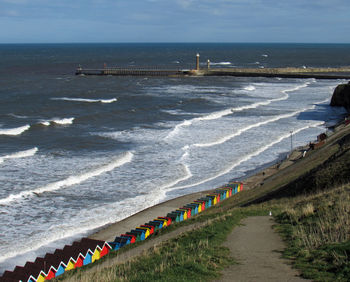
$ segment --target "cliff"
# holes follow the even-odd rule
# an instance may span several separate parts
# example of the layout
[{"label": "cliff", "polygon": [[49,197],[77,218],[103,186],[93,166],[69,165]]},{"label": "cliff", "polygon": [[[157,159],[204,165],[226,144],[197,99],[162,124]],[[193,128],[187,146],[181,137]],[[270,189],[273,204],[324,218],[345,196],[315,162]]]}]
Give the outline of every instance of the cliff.
[{"label": "cliff", "polygon": [[333,94],[331,101],[331,106],[338,106],[345,107],[348,112],[350,113],[350,82],[347,84],[341,84],[336,87]]}]

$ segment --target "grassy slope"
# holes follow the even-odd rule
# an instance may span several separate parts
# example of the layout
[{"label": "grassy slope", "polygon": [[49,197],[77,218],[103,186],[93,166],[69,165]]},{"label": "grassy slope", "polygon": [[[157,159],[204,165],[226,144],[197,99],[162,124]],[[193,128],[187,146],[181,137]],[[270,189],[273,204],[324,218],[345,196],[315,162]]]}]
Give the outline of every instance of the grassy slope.
[{"label": "grassy slope", "polygon": [[[179,225],[192,225],[199,222],[207,222],[206,226],[184,234],[161,245],[152,249],[142,256],[122,264],[115,264],[106,268],[95,265],[89,270],[72,271],[64,276],[72,281],[147,281],[151,280],[166,281],[175,281],[210,280],[219,275],[221,269],[234,260],[229,257],[227,249],[221,247],[221,243],[229,232],[246,216],[261,214],[266,215],[268,210],[274,209],[274,214],[279,214],[276,218],[280,224],[278,229],[285,238],[288,246],[284,256],[295,259],[295,266],[302,270],[303,276],[319,281],[339,280],[344,282],[349,277],[350,233],[349,205],[350,183],[350,128],[349,126],[329,139],[325,146],[320,149],[310,152],[307,157],[299,160],[294,164],[280,171],[266,180],[260,187],[240,193],[203,213],[199,216]],[[176,226],[174,226],[162,233],[172,232]]]}]

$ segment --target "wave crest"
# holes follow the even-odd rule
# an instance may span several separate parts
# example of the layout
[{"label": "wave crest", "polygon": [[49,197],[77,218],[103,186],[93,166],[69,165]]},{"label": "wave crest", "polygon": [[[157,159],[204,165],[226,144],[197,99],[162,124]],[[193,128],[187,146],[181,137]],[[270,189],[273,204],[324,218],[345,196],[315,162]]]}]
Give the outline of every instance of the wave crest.
[{"label": "wave crest", "polygon": [[23,158],[28,157],[35,155],[38,150],[38,148],[36,147],[33,148],[28,150],[22,151],[21,151],[0,157],[0,162],[1,164],[4,160],[9,159]]},{"label": "wave crest", "polygon": [[24,132],[30,128],[30,125],[24,125],[26,126],[16,127],[18,128],[6,129],[0,129],[0,135],[4,135],[15,136],[20,135]]},{"label": "wave crest", "polygon": [[18,194],[13,195],[13,193],[6,198],[0,199],[0,204],[6,205],[12,202],[21,200],[29,197],[47,192],[51,192],[59,190],[59,189],[67,187],[78,184],[87,180],[93,177],[95,177],[107,172],[114,170],[114,169],[132,161],[133,155],[132,153],[128,151],[122,156],[114,160],[107,164],[95,169],[88,172],[83,173],[79,175],[74,175],[62,180],[48,184],[45,186],[41,187],[28,191],[23,191]]}]

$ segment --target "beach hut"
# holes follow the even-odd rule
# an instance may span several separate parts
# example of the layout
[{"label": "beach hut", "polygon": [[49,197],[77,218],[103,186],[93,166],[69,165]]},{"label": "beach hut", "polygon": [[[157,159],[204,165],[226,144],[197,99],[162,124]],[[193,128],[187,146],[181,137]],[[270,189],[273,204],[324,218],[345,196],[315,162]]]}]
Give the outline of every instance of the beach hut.
[{"label": "beach hut", "polygon": [[167,220],[166,219],[156,218],[158,219],[154,219],[154,221],[159,221],[163,222],[163,224],[162,228],[168,227],[167,226]]},{"label": "beach hut", "polygon": [[190,208],[191,208],[191,214],[192,216],[198,214],[198,206],[193,204],[188,204],[183,207]]},{"label": "beach hut", "polygon": [[135,235],[127,234],[121,234],[120,237],[123,238],[129,238],[130,240],[130,244],[135,243],[137,238],[136,237]]},{"label": "beach hut", "polygon": [[136,237],[135,242],[137,242],[141,241],[141,233],[126,232],[126,235],[132,235]]},{"label": "beach hut", "polygon": [[43,270],[44,270],[44,264],[36,262],[27,262],[24,266],[23,268],[19,268],[23,272],[21,273],[26,272],[30,275],[28,279],[28,280],[41,281],[45,281],[47,275],[46,274]]},{"label": "beach hut", "polygon": [[142,227],[137,227],[136,230],[144,230],[145,232],[145,239],[147,239],[150,235],[150,228]]},{"label": "beach hut", "polygon": [[47,274],[46,279],[46,280],[50,280],[54,278],[55,278],[56,271],[54,267],[51,266],[50,269]]},{"label": "beach hut", "polygon": [[138,230],[134,229],[134,230],[129,231],[134,234],[138,234],[140,235],[140,239],[141,241],[145,240],[145,232],[146,234],[145,230]]},{"label": "beach hut", "polygon": [[189,208],[179,208],[178,210],[182,211],[186,211],[187,216],[186,219],[192,218],[191,217],[191,209]]},{"label": "beach hut", "polygon": [[187,211],[178,209],[173,212],[177,212],[180,213],[180,221],[187,220]]},{"label": "beach hut", "polygon": [[75,265],[76,261],[71,257],[66,265],[65,272],[69,271],[75,268]]},{"label": "beach hut", "polygon": [[[143,233],[144,237],[144,240],[147,239],[148,236],[145,236],[149,234],[149,231],[147,230],[136,227],[134,230],[138,231]],[[142,235],[141,238],[142,240]]]},{"label": "beach hut", "polygon": [[117,236],[114,240],[113,242],[109,242],[109,244],[114,251],[118,250],[124,246],[128,244],[130,244],[131,240],[131,238],[129,237],[119,237]]},{"label": "beach hut", "polygon": [[93,263],[98,260],[100,259],[101,248],[98,246],[94,249],[96,250],[93,250],[92,260],[92,264]]},{"label": "beach hut", "polygon": [[48,280],[46,276],[45,273],[41,272],[37,278],[36,282],[45,282],[43,281],[49,280],[49,279]]},{"label": "beach hut", "polygon": [[217,195],[212,194],[209,194],[205,196],[208,197],[212,199],[212,206],[216,205],[217,203]]},{"label": "beach hut", "polygon": [[83,266],[84,264],[83,265],[84,261],[84,257],[85,258],[83,254],[81,253],[80,252],[76,260],[75,264],[75,268],[78,268]]},{"label": "beach hut", "polygon": [[63,274],[64,274],[66,267],[66,265],[62,262],[60,262],[60,263],[56,270],[55,277],[57,277]]},{"label": "beach hut", "polygon": [[156,217],[159,219],[166,219],[167,221],[167,226],[168,226],[172,224],[172,219],[168,217]]},{"label": "beach hut", "polygon": [[155,226],[147,225],[142,225],[139,227],[144,227],[149,228],[150,232],[150,235],[154,234],[155,228]]},{"label": "beach hut", "polygon": [[160,229],[161,229],[160,223],[156,222],[153,222],[151,221],[144,224],[147,225],[154,226],[154,233],[158,231]]},{"label": "beach hut", "polygon": [[41,266],[42,271],[46,274],[46,280],[49,280],[55,277],[56,277],[57,268],[59,265],[60,261],[59,259],[46,256],[43,258],[39,258],[41,257],[36,258],[35,262],[33,262],[40,266]]},{"label": "beach hut", "polygon": [[176,210],[175,210],[170,213],[178,214],[179,216],[179,222],[182,222],[184,220],[183,217],[184,213],[180,211]]},{"label": "beach hut", "polygon": [[180,215],[177,213],[168,213],[167,216],[168,217],[172,219],[172,222],[180,222]]},{"label": "beach hut", "polygon": [[204,211],[206,207],[205,208],[206,202],[202,200],[197,199],[199,200],[195,200],[194,202],[199,203],[201,206],[201,211]]},{"label": "beach hut", "polygon": [[227,195],[227,191],[222,189],[219,189],[215,190],[215,192],[216,193],[220,194],[220,200],[225,200]]},{"label": "beach hut", "polygon": [[146,224],[155,225],[156,230],[158,230],[162,228],[163,224],[163,222],[157,221],[156,221],[152,220],[154,221],[150,221]]},{"label": "beach hut", "polygon": [[218,189],[224,191],[225,195],[225,199],[229,198],[230,196],[229,188],[224,187],[220,187],[222,188]]},{"label": "beach hut", "polygon": [[[91,251],[89,248],[90,248],[90,245],[88,243],[74,242],[71,247],[75,247],[79,252],[78,257],[76,261],[76,267],[80,267],[87,264],[91,263],[92,252]],[[89,249],[90,250],[90,254],[89,251]],[[81,261],[82,259],[82,263]]]},{"label": "beach hut", "polygon": [[93,252],[89,249],[88,249],[85,255],[83,263],[84,266],[89,264],[92,263],[92,258]]},{"label": "beach hut", "polygon": [[111,246],[106,242],[105,242],[102,248],[100,255],[101,258],[108,254],[110,252],[111,248]]},{"label": "beach hut", "polygon": [[197,205],[198,209],[198,213],[201,213],[202,211],[202,205],[199,203],[195,202],[191,202],[191,204]]},{"label": "beach hut", "polygon": [[210,207],[209,204],[209,200],[208,199],[210,198],[198,198],[200,199],[196,200],[204,203],[204,208],[206,209]]},{"label": "beach hut", "polygon": [[210,208],[212,205],[212,198],[210,197],[205,197],[198,199],[200,200],[204,200],[206,203],[206,208]]},{"label": "beach hut", "polygon": [[179,209],[182,209],[187,210],[187,214],[188,218],[191,218],[194,214],[194,208],[192,207],[186,207],[184,206]]}]

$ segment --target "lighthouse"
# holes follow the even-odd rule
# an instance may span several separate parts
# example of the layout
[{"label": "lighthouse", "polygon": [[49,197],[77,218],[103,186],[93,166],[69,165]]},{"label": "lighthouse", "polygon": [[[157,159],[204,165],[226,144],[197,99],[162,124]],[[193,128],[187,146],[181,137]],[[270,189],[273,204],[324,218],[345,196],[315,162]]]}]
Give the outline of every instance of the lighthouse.
[{"label": "lighthouse", "polygon": [[196,69],[198,72],[200,68],[199,65],[199,59],[200,55],[201,54],[197,53],[196,58]]}]

